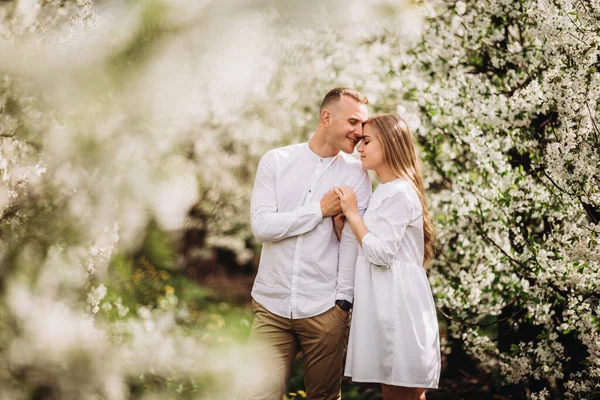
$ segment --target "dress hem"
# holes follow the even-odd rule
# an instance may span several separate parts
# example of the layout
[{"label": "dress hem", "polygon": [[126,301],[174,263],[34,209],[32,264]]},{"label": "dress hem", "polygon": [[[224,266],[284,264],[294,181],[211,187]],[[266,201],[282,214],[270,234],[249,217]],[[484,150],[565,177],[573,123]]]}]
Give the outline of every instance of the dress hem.
[{"label": "dress hem", "polygon": [[[434,385],[428,384],[409,383],[405,382],[399,382],[395,381],[383,382],[382,380],[374,379],[363,379],[357,378],[356,380],[352,378],[352,382],[363,383],[379,383],[392,386],[398,386],[418,388],[427,389],[438,389],[439,384]],[[344,376],[351,378],[353,377],[344,374]]]}]

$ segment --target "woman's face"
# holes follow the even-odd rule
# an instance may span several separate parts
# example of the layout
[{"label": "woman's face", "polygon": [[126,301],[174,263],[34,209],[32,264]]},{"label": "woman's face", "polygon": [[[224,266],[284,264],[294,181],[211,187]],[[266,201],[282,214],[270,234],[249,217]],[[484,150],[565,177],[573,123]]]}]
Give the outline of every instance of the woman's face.
[{"label": "woman's face", "polygon": [[362,167],[369,170],[376,170],[385,165],[383,149],[380,141],[370,124],[366,124],[363,129],[363,133],[362,138],[358,146],[357,150],[360,154],[361,157]]}]

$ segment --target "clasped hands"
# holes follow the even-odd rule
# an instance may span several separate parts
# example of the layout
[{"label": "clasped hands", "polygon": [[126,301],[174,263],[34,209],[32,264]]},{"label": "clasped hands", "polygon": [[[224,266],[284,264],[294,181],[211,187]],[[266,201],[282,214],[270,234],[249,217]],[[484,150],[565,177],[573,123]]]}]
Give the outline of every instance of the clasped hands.
[{"label": "clasped hands", "polygon": [[347,215],[357,212],[357,201],[355,193],[349,186],[339,186],[332,189],[324,195],[320,202],[323,217],[333,217],[334,230],[338,240],[340,240],[345,221]]}]

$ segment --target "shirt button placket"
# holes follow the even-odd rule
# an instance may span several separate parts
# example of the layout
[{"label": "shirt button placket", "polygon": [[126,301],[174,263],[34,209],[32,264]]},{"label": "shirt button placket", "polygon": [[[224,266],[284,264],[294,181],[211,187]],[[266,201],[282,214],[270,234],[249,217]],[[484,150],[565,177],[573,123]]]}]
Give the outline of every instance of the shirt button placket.
[{"label": "shirt button placket", "polygon": [[290,317],[293,319],[297,317],[297,291],[298,269],[303,239],[303,235],[300,235],[297,241],[292,268],[292,285],[291,292]]},{"label": "shirt button placket", "polygon": [[[301,261],[300,258],[304,235],[299,235],[297,240],[292,267],[292,278],[291,293],[290,316],[292,319],[297,318],[297,297],[298,275]],[[312,201],[313,192],[315,188],[314,186],[318,179],[322,171],[323,164],[323,160],[319,158],[319,162],[316,167],[314,175],[312,177],[309,187],[308,193],[303,204],[307,204]]]}]

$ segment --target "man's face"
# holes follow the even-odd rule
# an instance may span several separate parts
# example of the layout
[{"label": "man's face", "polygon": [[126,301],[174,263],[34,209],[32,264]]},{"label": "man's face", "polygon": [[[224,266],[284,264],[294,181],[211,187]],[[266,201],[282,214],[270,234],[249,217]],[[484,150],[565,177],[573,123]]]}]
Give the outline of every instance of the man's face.
[{"label": "man's face", "polygon": [[328,142],[335,148],[349,154],[353,153],[355,147],[362,135],[362,125],[368,118],[368,110],[366,105],[359,102],[348,96],[341,96],[340,100],[329,108],[331,115],[331,122],[328,131]]}]

